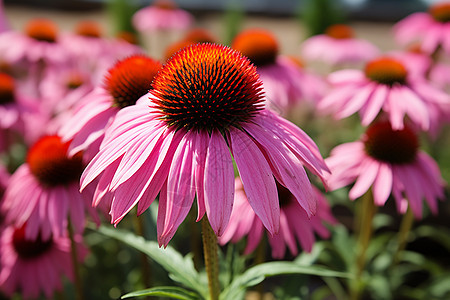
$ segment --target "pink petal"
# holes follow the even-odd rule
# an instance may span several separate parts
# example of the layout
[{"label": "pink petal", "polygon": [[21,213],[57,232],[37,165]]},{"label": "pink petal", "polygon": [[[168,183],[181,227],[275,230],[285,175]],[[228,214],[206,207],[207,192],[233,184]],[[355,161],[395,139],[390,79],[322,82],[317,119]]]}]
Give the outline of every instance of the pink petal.
[{"label": "pink petal", "polygon": [[372,185],[378,173],[380,163],[370,158],[366,158],[361,164],[360,170],[360,174],[351,190],[349,192],[349,198],[353,200],[362,196]]},{"label": "pink petal", "polygon": [[217,131],[213,131],[209,140],[208,149],[206,156],[204,175],[204,188],[205,206],[208,218],[212,228],[218,236],[222,235],[229,221],[233,206],[234,194],[234,170],[230,152],[226,142],[221,133]]},{"label": "pink petal", "polygon": [[380,163],[378,173],[374,182],[372,189],[374,200],[375,205],[381,206],[384,205],[392,191],[393,178],[392,172],[390,164],[384,163]]},{"label": "pink petal", "polygon": [[390,88],[385,85],[378,85],[374,90],[369,102],[360,110],[361,120],[362,125],[367,126],[374,120],[379,113],[387,99]]},{"label": "pink petal", "polygon": [[206,211],[205,202],[205,198],[204,176],[205,172],[206,158],[208,151],[209,138],[209,134],[201,131],[194,135],[195,141],[194,143],[195,147],[193,159],[193,163],[195,182],[197,197],[198,213],[196,222],[199,222],[204,215]]},{"label": "pink petal", "polygon": [[247,197],[248,201],[269,232],[272,234],[278,233],[279,225],[280,210],[279,203],[275,181],[269,165],[264,156],[248,135],[238,129],[232,128],[230,131],[232,150]]}]

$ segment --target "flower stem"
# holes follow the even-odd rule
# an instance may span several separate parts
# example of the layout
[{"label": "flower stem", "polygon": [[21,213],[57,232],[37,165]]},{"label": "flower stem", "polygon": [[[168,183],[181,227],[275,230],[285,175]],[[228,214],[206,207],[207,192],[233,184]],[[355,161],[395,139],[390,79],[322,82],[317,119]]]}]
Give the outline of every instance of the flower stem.
[{"label": "flower stem", "polygon": [[82,283],[80,273],[80,265],[78,261],[78,251],[77,246],[74,235],[73,229],[70,223],[69,224],[68,229],[70,241],[71,243],[71,257],[74,273],[74,281],[76,293],[75,294],[76,300],[84,300],[84,296]]},{"label": "flower stem", "polygon": [[210,295],[210,300],[218,300],[220,292],[219,275],[219,268],[218,253],[217,238],[210,224],[208,219],[205,215],[202,219],[202,234],[203,242],[204,256],[205,266],[208,278],[208,282]]},{"label": "flower stem", "polygon": [[372,191],[368,190],[359,200],[356,217],[355,230],[357,235],[356,262],[354,277],[351,283],[350,290],[350,295],[352,300],[359,300],[363,291],[363,286],[361,278],[363,272],[366,266],[366,254],[372,235],[373,230],[372,223],[376,210],[373,199]]},{"label": "flower stem", "polygon": [[394,253],[393,265],[396,265],[399,261],[400,260],[402,251],[405,249],[407,242],[409,234],[413,225],[414,220],[414,216],[411,209],[408,206],[408,208],[402,219],[397,237],[398,245],[395,254]]},{"label": "flower stem", "polygon": [[[142,253],[141,254],[141,258],[140,256],[141,262],[142,279],[144,287],[145,286],[150,286],[151,280],[151,270],[148,256],[146,254]],[[135,224],[134,224],[136,232],[139,236],[145,237],[145,231],[144,218],[143,220],[144,215],[139,216],[141,217],[135,217]]]}]

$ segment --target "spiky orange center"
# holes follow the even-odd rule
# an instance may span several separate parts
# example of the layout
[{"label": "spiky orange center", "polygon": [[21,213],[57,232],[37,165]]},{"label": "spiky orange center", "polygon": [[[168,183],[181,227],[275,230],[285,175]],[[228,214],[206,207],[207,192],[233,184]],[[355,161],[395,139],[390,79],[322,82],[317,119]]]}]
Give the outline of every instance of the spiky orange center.
[{"label": "spiky orange center", "polygon": [[233,48],[241,52],[243,55],[248,57],[256,66],[260,66],[268,64],[274,63],[276,58],[278,54],[279,48],[278,43],[274,35],[270,32],[266,30],[260,29],[251,29],[242,32],[235,37],[232,43],[232,48]]},{"label": "spiky orange center", "polygon": [[430,7],[429,12],[432,17],[437,21],[443,23],[450,22],[450,2],[447,2],[443,3],[439,3],[434,5]]},{"label": "spiky orange center", "polygon": [[100,38],[102,35],[102,31],[99,24],[97,22],[91,21],[83,21],[78,23],[75,29],[76,34],[87,37]]},{"label": "spiky orange center", "polygon": [[14,102],[14,79],[9,75],[4,73],[0,73],[0,105]]},{"label": "spiky orange center", "polygon": [[214,43],[216,39],[206,30],[201,28],[196,28],[191,30],[186,34],[186,35],[184,39],[187,40],[191,41],[194,43]]},{"label": "spiky orange center", "polygon": [[407,164],[415,160],[419,145],[417,136],[413,130],[406,126],[405,126],[403,130],[393,130],[390,123],[386,121],[375,123],[368,128],[363,139],[366,153],[377,160],[394,164]]},{"label": "spiky orange center", "polygon": [[72,90],[82,86],[85,80],[82,75],[76,72],[73,72],[69,74],[67,82],[67,87]]},{"label": "spiky orange center", "polygon": [[335,24],[326,28],[325,33],[326,35],[331,37],[335,39],[347,39],[354,38],[354,31],[350,26],[342,24]]},{"label": "spiky orange center", "polygon": [[36,19],[29,22],[26,26],[25,31],[28,36],[37,40],[52,43],[56,41],[58,33],[58,29],[55,23],[49,20],[45,19]]},{"label": "spiky orange center", "polygon": [[151,84],[154,77],[158,72],[161,67],[161,63],[143,54],[141,55],[134,55],[118,62],[109,71],[105,78],[106,88],[114,99],[113,106],[123,108],[127,106],[134,105],[139,98],[147,93],[151,88]]},{"label": "spiky orange center", "polygon": [[62,143],[60,136],[44,136],[30,148],[26,160],[32,173],[38,180],[42,184],[48,186],[66,185],[74,182],[78,182],[84,167],[82,159],[82,154],[80,153],[70,158],[67,156],[67,152],[70,142],[66,143]]},{"label": "spiky orange center", "polygon": [[154,6],[160,9],[170,10],[174,10],[178,8],[177,4],[174,1],[170,0],[157,0],[153,3],[153,7]]},{"label": "spiky orange center", "polygon": [[407,71],[403,64],[397,60],[389,57],[381,57],[370,62],[366,64],[365,71],[366,76],[370,79],[379,83],[388,85],[392,85],[396,83],[403,84],[405,83],[407,75]]},{"label": "spiky orange center", "polygon": [[179,51],[168,61],[155,78],[153,85],[153,93],[158,99],[154,100],[155,105],[161,112],[161,118],[171,127],[210,131],[217,129],[223,132],[231,126],[239,127],[241,123],[249,121],[257,112],[263,108],[264,102],[261,82],[255,68],[248,59],[243,56],[236,50],[220,45],[206,43],[189,46]]},{"label": "spiky orange center", "polygon": [[167,46],[166,50],[165,48],[164,58],[165,60],[169,60],[173,55],[182,49],[188,46],[195,44],[193,41],[185,39],[186,40],[181,40],[173,43]]},{"label": "spiky orange center", "polygon": [[137,45],[138,43],[138,39],[136,35],[136,34],[133,33],[128,31],[121,31],[117,33],[116,37],[121,40],[128,42],[128,43]]},{"label": "spiky orange center", "polygon": [[35,240],[30,240],[25,238],[25,224],[21,227],[14,230],[12,239],[12,243],[13,247],[18,255],[22,260],[27,260],[31,259],[36,258],[47,252],[53,244],[53,239],[45,240],[47,241],[42,240],[40,233]]}]

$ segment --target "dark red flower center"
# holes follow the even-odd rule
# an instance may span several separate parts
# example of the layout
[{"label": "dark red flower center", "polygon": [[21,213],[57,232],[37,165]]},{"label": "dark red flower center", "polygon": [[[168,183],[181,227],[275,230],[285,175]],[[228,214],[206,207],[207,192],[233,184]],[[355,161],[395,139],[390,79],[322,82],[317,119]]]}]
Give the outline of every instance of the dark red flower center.
[{"label": "dark red flower center", "polygon": [[354,38],[354,32],[352,28],[350,26],[342,24],[335,24],[326,28],[325,33],[326,35],[331,37],[335,39],[347,39]]},{"label": "dark red flower center", "polygon": [[14,248],[16,252],[21,259],[26,260],[36,258],[43,254],[49,250],[50,250],[53,244],[53,240],[51,237],[48,241],[43,241],[39,233],[38,237],[34,240],[30,240],[25,238],[25,225],[20,228],[14,230],[12,243]]},{"label": "dark red flower center", "polygon": [[446,23],[446,22],[450,22],[450,5],[449,1],[444,3],[439,3],[434,5],[430,7],[429,12],[434,19],[439,22]]},{"label": "dark red flower center", "polygon": [[232,43],[232,48],[240,51],[243,55],[248,57],[256,66],[260,66],[274,63],[276,59],[279,50],[278,43],[274,35],[268,31],[261,29],[251,29],[242,32],[235,37]]},{"label": "dark red flower center", "polygon": [[255,68],[248,59],[242,56],[240,52],[221,45],[211,44],[195,44],[187,47],[179,51],[168,61],[155,78],[153,85],[153,94],[159,98],[154,101],[156,107],[161,111],[163,120],[170,126],[181,128],[210,131],[216,129],[222,131],[226,130],[231,126],[239,127],[241,122],[246,122],[264,107],[262,85]]},{"label": "dark red flower center", "polygon": [[83,21],[78,23],[75,29],[76,34],[87,37],[100,38],[102,35],[102,31],[99,24],[97,22],[91,21]]},{"label": "dark red flower center", "polygon": [[58,29],[56,25],[52,21],[45,19],[36,19],[29,22],[26,26],[25,31],[28,36],[37,40],[52,43],[56,41],[58,33]]},{"label": "dark red flower center", "polygon": [[30,148],[26,159],[32,174],[44,185],[51,186],[64,185],[78,181],[84,168],[81,152],[70,158],[67,155],[68,146],[70,142],[66,143],[62,143],[61,138],[57,136],[44,136]]},{"label": "dark red flower center", "polygon": [[0,105],[14,102],[14,79],[9,75],[4,73],[0,73]]},{"label": "dark red flower center", "polygon": [[368,78],[379,83],[388,85],[392,85],[396,83],[403,84],[405,83],[407,75],[407,71],[403,64],[397,60],[389,57],[382,57],[377,59],[373,60],[366,65],[365,69],[365,73]]},{"label": "dark red flower center", "polygon": [[365,146],[365,150],[367,154],[377,160],[394,164],[404,164],[412,162],[416,157],[419,145],[418,139],[414,131],[405,126],[403,130],[393,130],[388,120],[383,122],[375,123],[368,128],[365,134],[363,141]]},{"label": "dark red flower center", "polygon": [[113,97],[114,101],[113,106],[123,108],[127,106],[134,105],[139,98],[147,93],[151,88],[151,84],[154,77],[162,66],[158,61],[144,55],[134,55],[118,62],[109,71],[105,78],[106,88]]}]

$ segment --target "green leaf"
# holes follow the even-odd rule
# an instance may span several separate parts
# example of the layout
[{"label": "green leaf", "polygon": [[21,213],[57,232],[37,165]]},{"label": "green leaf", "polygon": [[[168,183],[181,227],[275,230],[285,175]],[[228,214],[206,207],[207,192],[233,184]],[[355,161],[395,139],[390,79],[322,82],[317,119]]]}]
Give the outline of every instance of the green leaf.
[{"label": "green leaf", "polygon": [[174,299],[189,300],[197,300],[202,299],[196,294],[179,287],[162,286],[158,287],[132,292],[122,296],[121,299],[136,297],[151,296],[158,296],[169,297]]},{"label": "green leaf", "polygon": [[197,292],[205,298],[208,294],[207,285],[202,276],[195,270],[191,256],[184,257],[178,252],[170,246],[164,249],[160,248],[157,242],[147,240],[130,232],[114,228],[104,226],[100,226],[96,231],[109,237],[114,238],[142,252],[159,264],[167,271],[168,271],[171,279],[180,283]]},{"label": "green leaf", "polygon": [[350,274],[333,271],[317,266],[304,266],[296,264],[292,262],[284,261],[280,261],[276,262],[270,262],[257,265],[249,269],[241,275],[235,277],[229,286],[225,289],[221,295],[221,299],[237,299],[236,294],[248,287],[253,286],[263,281],[267,277],[285,274],[301,274],[321,276],[342,277],[350,277]]}]

